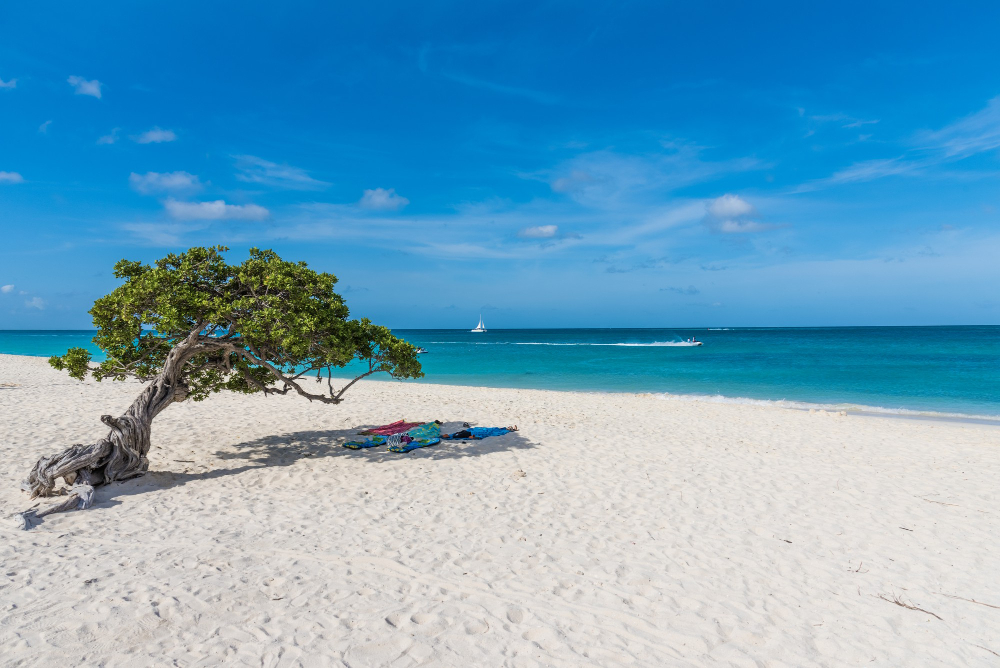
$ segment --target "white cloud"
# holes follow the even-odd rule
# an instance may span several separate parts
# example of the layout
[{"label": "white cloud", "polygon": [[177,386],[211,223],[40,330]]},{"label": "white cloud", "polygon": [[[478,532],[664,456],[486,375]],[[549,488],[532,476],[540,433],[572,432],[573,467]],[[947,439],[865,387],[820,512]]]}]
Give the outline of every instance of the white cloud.
[{"label": "white cloud", "polygon": [[191,192],[199,190],[202,186],[197,176],[184,171],[178,171],[167,173],[149,172],[145,174],[139,174],[132,172],[129,177],[129,184],[132,189],[142,194],[150,194],[162,192]]},{"label": "white cloud", "polygon": [[45,306],[45,301],[37,296],[25,301],[25,306],[29,308],[34,308],[40,310],[44,310]]},{"label": "white cloud", "polygon": [[43,134],[47,133],[48,128],[53,121],[51,120],[47,120],[41,124],[38,128],[38,132]]},{"label": "white cloud", "polygon": [[364,190],[363,196],[359,202],[361,207],[374,210],[398,210],[409,204],[409,200],[395,193],[394,188],[387,189],[379,188]]},{"label": "white cloud", "polygon": [[[836,113],[824,115],[811,115],[809,119],[821,123],[826,123],[833,122],[842,123],[839,127],[848,129],[861,127],[865,125],[870,125],[879,123],[880,119],[862,119],[850,116],[843,113]],[[800,116],[804,115],[804,110],[799,109]],[[810,135],[816,132],[811,130]]]},{"label": "white cloud", "polygon": [[862,120],[854,120],[842,126],[844,128],[856,128],[861,127],[865,125],[876,124],[880,122],[879,119],[869,120]]},{"label": "white cloud", "polygon": [[828,180],[833,183],[846,183],[868,181],[888,176],[904,174],[918,170],[922,166],[920,162],[895,159],[875,159],[858,163],[833,174]]},{"label": "white cloud", "polygon": [[75,88],[75,93],[79,95],[88,95],[99,99],[103,96],[101,90],[102,84],[97,80],[86,80],[82,77],[73,75],[67,78],[67,82]]},{"label": "white cloud", "polygon": [[268,161],[258,157],[249,155],[234,156],[238,172],[235,177],[241,181],[295,190],[317,190],[325,188],[330,184],[313,178],[303,169],[288,165],[282,165]]},{"label": "white cloud", "polygon": [[718,218],[736,218],[751,215],[755,209],[746,201],[736,195],[726,194],[710,202],[707,207],[709,213]]},{"label": "white cloud", "polygon": [[221,220],[226,219],[259,221],[268,218],[271,213],[265,208],[255,204],[239,205],[228,204],[223,200],[200,202],[184,202],[170,198],[164,204],[167,211],[173,218],[180,220]]},{"label": "white cloud", "polygon": [[134,142],[141,144],[171,142],[176,140],[176,134],[171,130],[165,130],[158,127],[155,127],[133,138]]},{"label": "white cloud", "polygon": [[929,158],[908,160],[902,157],[886,159],[874,159],[856,163],[836,172],[829,177],[800,185],[791,192],[798,193],[814,191],[825,186],[872,181],[885,177],[911,174],[916,174],[940,162],[937,158]]},{"label": "white cloud", "polygon": [[885,177],[901,175],[920,175],[928,173],[935,168],[959,161],[971,156],[1000,148],[1000,95],[989,100],[986,107],[937,131],[923,133],[914,138],[915,147],[902,155],[893,158],[875,159],[856,163],[836,172],[830,177],[802,185],[794,192],[807,192],[828,185],[873,181]]},{"label": "white cloud", "polygon": [[760,168],[761,164],[753,159],[738,159],[720,162],[708,162],[700,159],[698,147],[684,144],[667,145],[667,150],[648,155],[626,155],[604,150],[579,155],[556,168],[546,179],[554,192],[565,194],[578,203],[589,207],[619,212],[626,206],[661,201],[665,194],[690,184],[709,180],[723,174]]},{"label": "white cloud", "polygon": [[737,195],[727,194],[710,201],[706,205],[705,223],[713,230],[724,233],[746,233],[766,230],[767,226],[754,219],[757,213],[751,204]]},{"label": "white cloud", "polygon": [[22,183],[24,180],[20,173],[14,172],[0,171],[0,183]]},{"label": "white cloud", "polygon": [[6,285],[0,286],[0,293],[5,293],[3,294],[11,293],[14,289],[15,286],[12,284],[8,284]]},{"label": "white cloud", "polygon": [[102,144],[107,145],[116,143],[119,137],[120,128],[115,127],[108,135],[101,136],[97,141],[97,144],[102,145]]},{"label": "white cloud", "polygon": [[531,239],[546,239],[555,237],[558,231],[558,225],[542,225],[523,228],[519,231],[518,236]]},{"label": "white cloud", "polygon": [[1000,148],[1000,95],[990,100],[985,108],[938,131],[924,135],[923,142],[931,148],[943,152],[945,157],[955,159],[966,157],[978,153]]},{"label": "white cloud", "polygon": [[16,78],[8,81],[4,81],[0,78],[0,89],[12,89],[16,88],[17,80]]}]

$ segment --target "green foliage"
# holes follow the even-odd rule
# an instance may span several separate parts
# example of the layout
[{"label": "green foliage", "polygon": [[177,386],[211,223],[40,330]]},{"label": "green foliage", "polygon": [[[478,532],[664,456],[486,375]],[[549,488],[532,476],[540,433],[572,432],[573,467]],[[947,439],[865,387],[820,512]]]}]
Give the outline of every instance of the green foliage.
[{"label": "green foliage", "polygon": [[[331,372],[356,360],[365,363],[365,375],[384,371],[396,379],[422,377],[415,347],[366,319],[348,320],[349,312],[341,296],[333,291],[337,278],[331,274],[313,271],[302,262],[286,262],[271,250],[251,249],[249,259],[238,265],[227,264],[222,254],[229,249],[217,246],[168,255],[151,266],[125,259],[115,264],[115,275],[125,282],[109,294],[97,300],[90,312],[98,331],[93,342],[106,353],[106,360],[93,369],[88,352],[78,347],[50,360],[51,365],[81,380],[89,369],[96,379],[150,378],[165,372],[187,385],[191,397],[198,400],[222,389],[246,393],[295,391],[323,401],[340,401],[330,381]],[[300,383],[305,374],[327,378],[328,393],[321,395],[305,392]]]},{"label": "green foliage", "polygon": [[69,349],[65,355],[61,356],[53,356],[49,358],[49,364],[59,370],[67,370],[71,377],[83,380],[89,370],[89,363],[91,359],[90,352],[83,348],[74,347]]}]

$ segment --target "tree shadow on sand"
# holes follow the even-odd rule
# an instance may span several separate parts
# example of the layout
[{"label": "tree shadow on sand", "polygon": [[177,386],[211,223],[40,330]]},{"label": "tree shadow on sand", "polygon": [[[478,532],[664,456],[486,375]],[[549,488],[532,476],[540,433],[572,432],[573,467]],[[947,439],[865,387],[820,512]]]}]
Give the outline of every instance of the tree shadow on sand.
[{"label": "tree shadow on sand", "polygon": [[[373,465],[408,459],[431,461],[487,456],[506,451],[531,449],[538,446],[519,432],[472,441],[442,440],[439,444],[399,454],[388,452],[385,445],[369,449],[355,450],[342,447],[343,442],[364,439],[357,434],[365,427],[360,426],[349,429],[329,430],[307,430],[275,434],[235,444],[226,450],[215,452],[216,459],[239,465],[225,468],[219,467],[199,472],[179,472],[155,470],[161,463],[156,458],[151,462],[152,470],[142,477],[96,488],[95,507],[110,507],[119,504],[118,498],[183,486],[187,483],[236,475],[260,469],[293,465],[303,460],[316,460],[332,458],[361,459]],[[460,429],[461,424],[449,423],[442,428],[445,434]],[[168,463],[194,463],[184,460],[167,458]]]},{"label": "tree shadow on sand", "polygon": [[[367,449],[354,450],[342,447],[343,443],[350,440],[362,440],[366,437],[356,435],[364,427],[357,427],[349,430],[301,431],[269,436],[235,445],[231,451],[216,453],[217,458],[225,460],[250,460],[261,466],[289,465],[305,458],[319,458],[339,457],[363,459],[374,464],[405,458],[419,458],[429,460],[460,459],[484,456],[504,451],[535,448],[535,444],[518,432],[473,441],[443,440],[437,445],[421,448],[405,453],[391,453],[385,445]],[[461,426],[442,431],[457,431]]]}]

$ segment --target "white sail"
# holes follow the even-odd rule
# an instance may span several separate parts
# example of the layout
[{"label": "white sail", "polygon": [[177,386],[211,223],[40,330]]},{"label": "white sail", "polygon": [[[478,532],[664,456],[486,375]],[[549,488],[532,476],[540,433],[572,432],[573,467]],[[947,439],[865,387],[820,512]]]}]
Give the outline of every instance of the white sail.
[{"label": "white sail", "polygon": [[472,332],[487,332],[481,314],[480,316],[479,322],[475,329],[469,330]]}]

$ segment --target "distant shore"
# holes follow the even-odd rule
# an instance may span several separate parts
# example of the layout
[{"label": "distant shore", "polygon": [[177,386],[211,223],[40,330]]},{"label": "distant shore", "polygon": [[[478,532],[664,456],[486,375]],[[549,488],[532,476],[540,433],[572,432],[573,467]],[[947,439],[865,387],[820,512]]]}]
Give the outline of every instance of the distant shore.
[{"label": "distant shore", "polygon": [[[884,420],[830,411],[790,410],[776,405],[670,401],[648,394],[571,392],[361,381],[338,407],[293,398],[221,394],[171,406],[154,422],[148,475],[98,489],[95,508],[50,516],[30,532],[0,527],[0,664],[152,665],[194,663],[209,656],[261,665],[289,656],[307,666],[341,662],[352,666],[435,665],[537,665],[815,665],[848,661],[884,665],[990,665],[1000,632],[1000,597],[995,480],[1000,469],[1000,432],[993,426],[935,420]],[[104,435],[100,414],[121,412],[137,394],[140,384],[72,380],[36,358],[0,354],[0,513],[5,517],[32,504],[17,486],[37,458]],[[444,427],[519,425],[518,432],[474,442],[446,442],[405,455],[340,447],[362,427],[402,420],[443,420]]]}]

